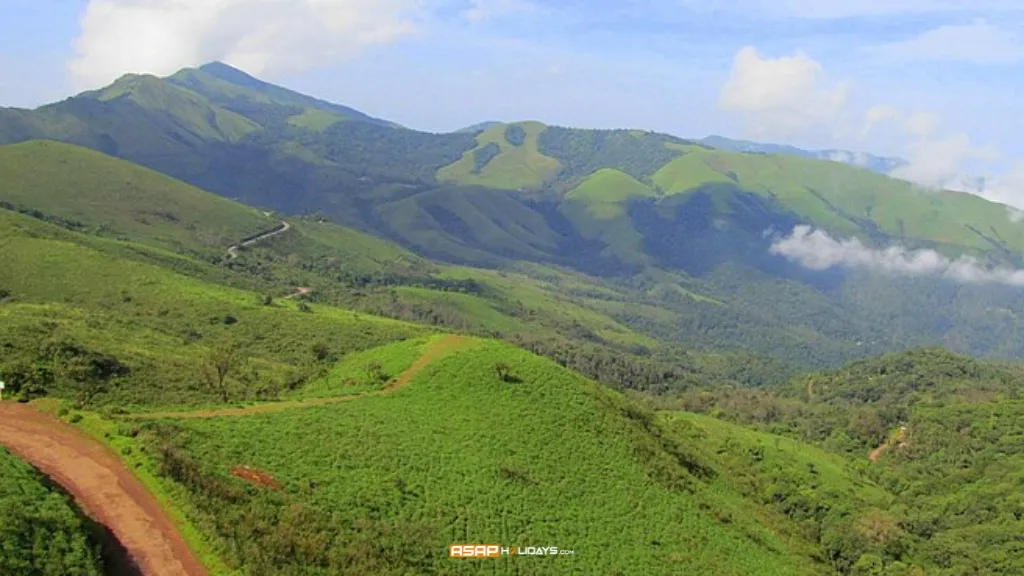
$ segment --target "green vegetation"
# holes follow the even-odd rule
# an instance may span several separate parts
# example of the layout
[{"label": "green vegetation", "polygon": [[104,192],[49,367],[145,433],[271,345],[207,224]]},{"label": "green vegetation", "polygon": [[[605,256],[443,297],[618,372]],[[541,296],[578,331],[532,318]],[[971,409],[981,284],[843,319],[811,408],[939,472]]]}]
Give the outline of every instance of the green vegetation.
[{"label": "green vegetation", "polygon": [[70,498],[33,469],[0,447],[0,477],[4,478],[0,486],[0,573],[30,576],[62,576],[67,574],[98,575],[103,574],[99,548],[90,523],[75,507]]},{"label": "green vegetation", "polygon": [[[477,147],[463,156],[460,160],[438,171],[437,178],[442,181],[452,181],[470,185],[480,185],[502,189],[515,190],[539,187],[561,168],[558,161],[543,154],[538,150],[537,138],[548,129],[545,125],[533,122],[514,125],[497,125],[486,130],[476,137]],[[511,131],[511,140],[507,137]]]},{"label": "green vegetation", "polygon": [[[263,416],[153,423],[140,432],[153,456],[161,459],[165,476],[190,490],[198,524],[216,536],[228,563],[254,573],[417,572],[474,573],[483,567],[476,561],[449,560],[445,552],[451,542],[493,541],[512,545],[552,545],[576,551],[571,557],[497,560],[529,573],[566,570],[658,574],[710,570],[726,574],[818,574],[813,562],[790,551],[785,541],[759,525],[733,499],[708,488],[699,464],[688,459],[687,449],[657,435],[658,425],[623,398],[531,355],[497,343],[483,342],[426,366],[405,389],[388,396],[367,397],[344,403]],[[251,489],[228,473],[241,464],[269,473],[283,489]],[[493,366],[506,363],[510,378],[500,379]],[[270,532],[256,529],[259,525],[275,526]]]},{"label": "green vegetation", "polygon": [[[659,406],[696,410],[794,439],[760,440],[761,446],[798,445],[805,454],[811,451],[798,441],[812,443],[832,453],[813,462],[821,478],[820,486],[831,489],[843,485],[835,480],[825,481],[825,462],[838,463],[888,492],[888,500],[877,495],[784,492],[779,505],[820,522],[821,545],[851,573],[868,564],[896,572],[915,565],[919,573],[948,575],[978,573],[1010,574],[1020,571],[1022,520],[1019,485],[1024,466],[1020,448],[1022,406],[1018,399],[1024,383],[1024,373],[1016,366],[988,364],[932,348],[853,363],[842,370],[801,378],[777,390],[693,390],[673,399],[658,399]],[[722,443],[721,459],[740,460],[741,449],[759,434],[752,431],[735,432],[733,425],[703,417],[683,416],[685,420],[697,422],[709,437],[723,436],[723,430],[733,430]],[[762,491],[771,481],[760,464],[753,468],[736,461],[734,476]],[[827,539],[828,514],[837,509],[857,512],[842,527],[846,534]],[[800,478],[795,473],[781,477],[783,488]],[[839,552],[829,552],[830,546],[840,546]]]},{"label": "green vegetation", "polygon": [[[981,356],[1024,358],[1021,290],[838,270],[810,272],[769,252],[774,235],[803,222],[878,248],[897,243],[1014,267],[1024,263],[1024,229],[1011,223],[1003,206],[961,193],[928,193],[869,171],[807,157],[729,152],[646,131],[564,129],[535,123],[493,124],[452,134],[420,133],[263,82],[216,63],[170,77],[126,76],[112,86],[33,111],[0,110],[0,151],[0,376],[18,401],[49,399],[57,412],[117,450],[170,511],[192,546],[214,570],[258,574],[507,572],[953,575],[1020,572],[1024,510],[1021,497],[1024,369],[926,348],[878,357],[885,352],[940,343]],[[54,561],[97,567],[84,521],[40,478],[0,452],[0,468],[18,480],[0,511],[0,529],[12,532],[11,571],[51,572]],[[481,563],[446,559],[448,544],[472,541],[574,548],[574,555]],[[273,478],[254,484],[236,475],[238,466]],[[31,526],[12,507],[43,516]]]}]

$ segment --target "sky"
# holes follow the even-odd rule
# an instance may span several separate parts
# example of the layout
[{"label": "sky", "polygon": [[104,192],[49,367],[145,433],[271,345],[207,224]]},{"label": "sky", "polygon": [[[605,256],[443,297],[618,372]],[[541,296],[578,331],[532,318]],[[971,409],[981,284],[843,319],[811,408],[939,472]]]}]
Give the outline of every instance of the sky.
[{"label": "sky", "polygon": [[911,162],[897,175],[925,186],[963,189],[1024,209],[1024,114],[1015,93],[1024,90],[1024,2],[1017,0],[62,0],[3,0],[0,4],[0,106],[32,107],[109,83],[125,72],[165,74],[219,59],[262,78],[422,130],[447,131],[488,120],[535,120],[574,127],[651,129],[689,138],[714,134],[814,148],[839,148],[903,157]]}]

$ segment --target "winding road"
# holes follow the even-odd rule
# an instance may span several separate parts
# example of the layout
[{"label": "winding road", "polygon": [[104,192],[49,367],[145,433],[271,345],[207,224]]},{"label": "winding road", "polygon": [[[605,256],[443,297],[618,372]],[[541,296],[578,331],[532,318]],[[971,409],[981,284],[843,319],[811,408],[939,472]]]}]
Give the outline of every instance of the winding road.
[{"label": "winding road", "polygon": [[127,552],[131,560],[145,576],[207,576],[207,570],[190,549],[170,518],[157,501],[116,455],[101,443],[75,427],[24,404],[4,400],[0,405],[0,444],[63,486],[89,516],[110,530]]},{"label": "winding road", "polygon": [[251,246],[261,241],[283,233],[289,230],[291,226],[288,222],[282,221],[279,226],[272,230],[260,234],[245,240],[238,244],[228,248],[229,259],[233,260],[238,257],[240,248]]}]

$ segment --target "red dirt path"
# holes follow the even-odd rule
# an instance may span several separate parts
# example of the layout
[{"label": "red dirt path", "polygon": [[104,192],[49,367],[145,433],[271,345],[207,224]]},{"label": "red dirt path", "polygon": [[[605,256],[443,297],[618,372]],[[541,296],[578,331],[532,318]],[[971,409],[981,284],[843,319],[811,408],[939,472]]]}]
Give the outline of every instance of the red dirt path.
[{"label": "red dirt path", "polygon": [[0,444],[63,486],[91,518],[104,525],[115,535],[145,576],[205,576],[209,573],[188,547],[169,517],[155,499],[116,455],[99,442],[76,428],[23,404],[0,401]]}]

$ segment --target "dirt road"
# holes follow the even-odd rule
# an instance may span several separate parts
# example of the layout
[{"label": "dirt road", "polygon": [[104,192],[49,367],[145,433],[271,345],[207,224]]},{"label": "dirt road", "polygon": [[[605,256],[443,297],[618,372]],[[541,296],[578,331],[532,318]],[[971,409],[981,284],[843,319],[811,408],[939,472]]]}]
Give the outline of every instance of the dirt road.
[{"label": "dirt road", "polygon": [[280,225],[276,228],[267,232],[263,233],[244,241],[239,245],[235,245],[228,248],[229,259],[234,260],[239,256],[239,247],[247,247],[255,244],[258,242],[285,232],[290,229],[290,224],[284,221],[282,221]]},{"label": "dirt road", "polygon": [[6,401],[0,403],[0,443],[64,487],[90,517],[107,527],[120,542],[145,576],[205,576],[208,572],[190,549],[158,502],[109,449],[80,430],[23,404]]}]

